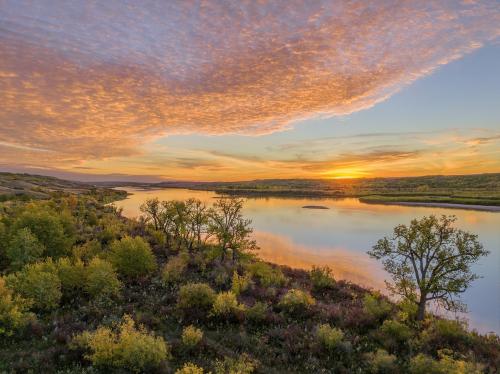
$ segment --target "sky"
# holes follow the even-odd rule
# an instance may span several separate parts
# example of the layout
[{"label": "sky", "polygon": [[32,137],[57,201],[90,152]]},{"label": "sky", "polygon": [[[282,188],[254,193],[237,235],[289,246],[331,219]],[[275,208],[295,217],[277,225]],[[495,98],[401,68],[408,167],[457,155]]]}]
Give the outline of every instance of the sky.
[{"label": "sky", "polygon": [[500,172],[500,3],[496,1],[255,1],[115,1],[1,0],[0,11],[0,170],[30,172],[83,180],[126,180],[149,181],[172,180],[221,181],[272,178],[347,178]]}]

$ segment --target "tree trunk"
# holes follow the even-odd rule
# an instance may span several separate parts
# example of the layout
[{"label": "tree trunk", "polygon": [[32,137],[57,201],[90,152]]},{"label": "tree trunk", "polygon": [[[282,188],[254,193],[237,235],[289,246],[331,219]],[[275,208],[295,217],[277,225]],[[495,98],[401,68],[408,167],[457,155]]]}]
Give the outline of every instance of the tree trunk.
[{"label": "tree trunk", "polygon": [[418,304],[418,308],[416,320],[418,321],[422,321],[423,320],[425,316],[426,302],[426,297],[425,295],[421,295],[420,300]]}]

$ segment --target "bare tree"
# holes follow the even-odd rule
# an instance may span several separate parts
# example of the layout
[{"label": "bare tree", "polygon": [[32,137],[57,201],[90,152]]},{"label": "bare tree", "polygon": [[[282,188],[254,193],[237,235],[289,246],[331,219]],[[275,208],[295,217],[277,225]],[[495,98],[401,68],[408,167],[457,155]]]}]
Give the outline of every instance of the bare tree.
[{"label": "bare tree", "polygon": [[418,307],[417,320],[423,320],[427,302],[435,301],[450,311],[465,311],[465,305],[460,301],[459,297],[478,276],[472,272],[471,267],[480,257],[489,254],[478,241],[478,236],[452,227],[457,217],[444,215],[440,218],[433,215],[412,220],[409,226],[401,225],[395,226],[393,237],[380,239],[368,254],[377,259],[382,259],[385,270],[392,276],[393,284],[386,282],[389,288],[394,294],[399,295],[415,303]]}]

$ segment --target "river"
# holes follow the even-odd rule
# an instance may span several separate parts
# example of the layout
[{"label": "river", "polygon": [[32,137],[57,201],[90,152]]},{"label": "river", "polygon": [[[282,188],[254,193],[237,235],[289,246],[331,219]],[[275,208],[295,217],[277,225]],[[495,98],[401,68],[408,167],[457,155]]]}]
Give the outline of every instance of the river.
[{"label": "river", "polygon": [[[431,207],[365,204],[354,198],[336,199],[286,198],[245,198],[244,215],[252,220],[253,234],[260,248],[259,256],[268,261],[289,266],[308,269],[313,265],[327,265],[331,267],[337,279],[345,279],[364,286],[384,291],[384,279],[389,279],[379,262],[370,258],[366,253],[378,239],[391,234],[393,227],[400,223],[409,224],[412,219],[432,214],[439,215],[454,215],[458,218],[457,227],[478,234],[481,243],[492,253],[475,265],[474,270],[483,277],[475,281],[462,297],[468,307],[467,317],[470,326],[483,333],[493,331],[500,334],[500,212],[493,212]],[[131,188],[122,188],[131,193],[127,199],[115,202],[115,206],[123,208],[123,214],[130,218],[140,216],[139,206],[148,198],[157,197],[162,200],[197,198],[211,205],[217,195],[213,192],[181,189],[146,190]],[[330,209],[304,209],[307,205],[328,207]]]}]

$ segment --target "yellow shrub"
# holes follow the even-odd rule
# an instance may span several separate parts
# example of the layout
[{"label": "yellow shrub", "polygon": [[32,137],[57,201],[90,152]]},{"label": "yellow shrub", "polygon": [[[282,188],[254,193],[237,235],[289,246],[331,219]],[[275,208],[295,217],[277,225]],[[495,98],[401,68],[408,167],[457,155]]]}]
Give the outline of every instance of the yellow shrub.
[{"label": "yellow shrub", "polygon": [[158,367],[160,363],[170,358],[170,348],[163,338],[155,336],[145,330],[143,326],[136,327],[134,322],[129,315],[125,315],[122,320],[121,324],[114,329],[106,327],[101,327],[93,332],[85,332],[79,335],[75,339],[76,345],[89,349],[90,353],[84,356],[97,366],[112,368],[121,368],[130,370],[134,372],[138,372],[150,370]]},{"label": "yellow shrub", "polygon": [[191,325],[184,328],[182,334],[182,341],[184,345],[190,348],[194,347],[200,343],[203,337],[203,331],[200,329],[192,325]]},{"label": "yellow shrub", "polygon": [[456,360],[450,356],[451,351],[445,350],[438,351],[439,359],[438,361],[424,354],[420,354],[411,359],[410,366],[410,374],[425,374],[429,373],[444,374],[478,374],[483,373],[483,369],[482,365],[471,362],[467,362],[462,360]]},{"label": "yellow shrub", "polygon": [[61,282],[57,274],[57,268],[50,258],[44,262],[26,265],[22,270],[6,277],[7,285],[17,294],[24,298],[29,300],[33,303],[33,307],[40,310],[49,310],[57,308],[59,304],[62,295],[61,290]]},{"label": "yellow shrub", "polygon": [[208,311],[212,307],[215,297],[215,292],[208,284],[202,283],[191,283],[184,285],[180,288],[179,293],[177,305],[180,309],[188,310],[193,309],[204,311]]},{"label": "yellow shrub", "polygon": [[244,353],[240,357],[236,359],[225,357],[223,361],[217,359],[215,366],[215,374],[250,374],[254,372],[258,365],[258,362],[250,357],[250,356]]},{"label": "yellow shrub", "polygon": [[317,327],[316,335],[321,345],[330,350],[332,350],[338,347],[342,341],[344,337],[344,333],[340,329],[336,328],[332,328],[329,324],[322,324]]},{"label": "yellow shrub", "polygon": [[233,271],[231,291],[236,295],[240,295],[243,291],[244,293],[249,287],[251,283],[251,276],[248,274],[241,276],[236,272],[238,271]]},{"label": "yellow shrub", "polygon": [[188,266],[188,262],[189,258],[185,252],[183,252],[178,255],[172,258],[166,263],[162,272],[162,278],[165,283],[170,284],[178,282],[182,279],[183,274]]},{"label": "yellow shrub", "polygon": [[27,311],[30,305],[30,302],[18,296],[14,296],[11,290],[6,286],[4,278],[0,277],[0,336],[5,335],[10,336],[20,329],[24,327],[34,316]]},{"label": "yellow shrub", "polygon": [[204,374],[204,370],[196,365],[192,363],[186,363],[182,368],[177,370],[175,373],[176,374]]},{"label": "yellow shrub", "polygon": [[313,266],[313,267],[309,274],[312,284],[315,289],[320,290],[330,288],[335,285],[335,281],[332,274],[332,270],[327,266],[323,267],[319,267]]},{"label": "yellow shrub", "polygon": [[117,275],[112,266],[109,262],[98,258],[94,258],[87,267],[86,272],[86,276],[84,286],[85,291],[93,297],[102,296],[114,296],[118,294],[121,288],[121,282],[118,280]]},{"label": "yellow shrub", "polygon": [[157,265],[156,260],[153,254],[150,246],[145,240],[140,237],[126,237],[118,241],[114,241],[111,246],[111,251],[109,259],[120,274],[129,277],[137,277],[147,275],[156,269]]},{"label": "yellow shrub", "polygon": [[392,373],[396,374],[401,372],[398,367],[396,361],[397,360],[396,356],[389,354],[386,350],[380,349],[375,352],[366,354],[366,357],[370,364],[369,371],[367,372],[374,373]]},{"label": "yellow shrub", "polygon": [[248,267],[248,270],[252,276],[256,277],[259,281],[261,285],[265,287],[274,286],[283,286],[286,282],[286,278],[283,274],[279,268],[274,268],[270,265],[260,261],[251,263]]},{"label": "yellow shrub", "polygon": [[237,312],[243,310],[243,306],[238,303],[236,295],[231,291],[222,292],[217,295],[213,304],[213,313],[218,316],[228,316]]},{"label": "yellow shrub", "polygon": [[61,282],[62,287],[63,291],[67,292],[71,292],[78,289],[82,288],[85,281],[85,276],[86,270],[82,261],[77,259],[73,264],[69,258],[61,258],[56,262],[58,276]]},{"label": "yellow shrub", "polygon": [[385,300],[377,293],[373,295],[369,294],[364,295],[363,303],[364,311],[368,314],[374,318],[379,320],[385,318],[391,313],[392,307],[390,303]]},{"label": "yellow shrub", "polygon": [[284,309],[292,313],[303,311],[308,309],[315,304],[315,299],[308,293],[304,291],[297,289],[290,289],[282,298],[279,305]]}]

